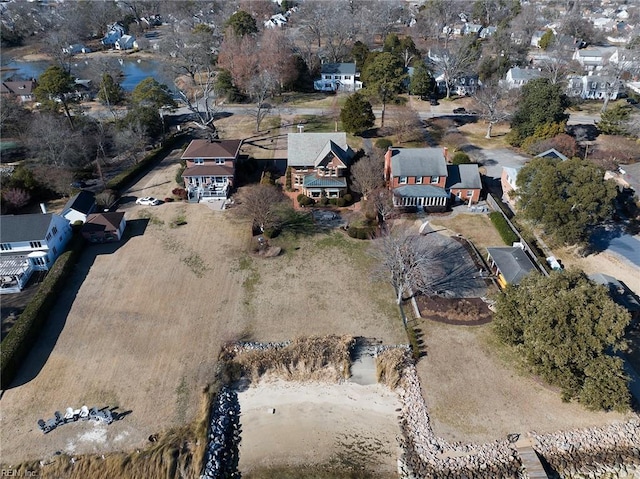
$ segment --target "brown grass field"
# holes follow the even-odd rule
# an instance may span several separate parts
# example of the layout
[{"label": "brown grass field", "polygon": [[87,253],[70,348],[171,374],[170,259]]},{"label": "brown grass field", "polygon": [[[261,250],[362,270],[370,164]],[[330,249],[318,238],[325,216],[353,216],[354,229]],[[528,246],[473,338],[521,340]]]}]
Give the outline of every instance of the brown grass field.
[{"label": "brown grass field", "polygon": [[[250,225],[233,218],[232,210],[214,211],[205,204],[166,203],[156,207],[136,207],[133,197],[152,195],[164,199],[175,186],[178,150],[128,191],[122,208],[129,222],[127,239],[117,246],[88,246],[67,289],[62,294],[42,334],[12,387],[4,392],[0,406],[0,439],[3,465],[50,458],[57,450],[71,455],[141,450],[148,446],[148,435],[184,426],[198,418],[204,388],[213,381],[220,345],[231,340],[279,341],[304,336],[332,334],[374,337],[388,343],[408,342],[397,313],[392,287],[372,280],[372,261],[365,252],[369,243],[351,239],[338,232],[273,239],[272,244],[283,247],[283,254],[273,259],[250,255]],[[489,441],[511,432],[542,431],[591,425],[621,419],[621,415],[590,413],[575,404],[562,404],[557,394],[514,370],[507,355],[489,342],[488,325],[479,327],[455,326],[426,322],[420,324],[427,354],[418,365],[435,432],[448,440]],[[69,406],[78,408],[82,405],[117,408],[127,416],[107,427],[82,422],[65,425],[45,436],[39,431],[35,422]],[[460,215],[454,218],[438,217],[433,223],[464,234],[480,248],[502,243],[486,217]],[[253,120],[234,117],[220,123],[225,138],[252,136]],[[327,450],[333,450],[340,430],[358,431],[345,413],[326,437],[330,445],[314,444],[319,462]],[[263,138],[262,158],[272,158],[283,148],[277,129],[273,131],[274,142]],[[375,423],[375,416],[357,414],[352,421]],[[277,435],[277,426],[264,432],[265,438]],[[179,216],[187,220],[183,226],[171,226]],[[301,430],[309,430],[309,424],[299,423]]]}]

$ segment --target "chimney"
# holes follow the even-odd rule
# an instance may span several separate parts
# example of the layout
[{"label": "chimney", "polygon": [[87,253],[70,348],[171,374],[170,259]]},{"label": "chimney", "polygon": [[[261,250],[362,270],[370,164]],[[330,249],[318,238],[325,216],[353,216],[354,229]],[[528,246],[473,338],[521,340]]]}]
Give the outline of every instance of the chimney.
[{"label": "chimney", "polygon": [[304,125],[302,124],[298,124],[297,127],[299,133],[302,133],[304,129]]},{"label": "chimney", "polygon": [[39,205],[42,212],[42,214],[47,214],[47,210],[45,205],[44,203],[40,203]]},{"label": "chimney", "polygon": [[384,176],[386,181],[389,181],[391,176],[391,158],[393,154],[393,151],[392,146],[389,146],[385,154],[384,159]]},{"label": "chimney", "polygon": [[443,154],[446,162],[450,161],[449,160],[448,155],[448,149],[447,147],[443,147]]}]

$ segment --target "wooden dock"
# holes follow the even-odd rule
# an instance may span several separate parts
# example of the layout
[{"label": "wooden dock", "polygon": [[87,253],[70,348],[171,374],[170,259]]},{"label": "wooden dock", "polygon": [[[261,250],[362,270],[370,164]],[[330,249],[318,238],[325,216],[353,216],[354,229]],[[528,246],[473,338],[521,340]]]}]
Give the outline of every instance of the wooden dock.
[{"label": "wooden dock", "polygon": [[517,452],[522,461],[522,464],[529,479],[549,479],[539,458],[531,445],[517,446]]}]

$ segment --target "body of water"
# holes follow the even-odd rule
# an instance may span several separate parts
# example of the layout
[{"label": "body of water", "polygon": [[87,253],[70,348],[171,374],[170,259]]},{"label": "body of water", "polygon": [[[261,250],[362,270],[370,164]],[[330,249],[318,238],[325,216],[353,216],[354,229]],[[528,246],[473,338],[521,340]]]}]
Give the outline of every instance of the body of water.
[{"label": "body of water", "polygon": [[[121,59],[111,58],[109,67],[111,71],[121,70],[123,76],[119,78],[120,83],[124,90],[130,92],[144,79],[151,77],[162,83],[166,84],[170,89],[175,91],[172,75],[162,68],[162,64],[155,60],[141,59]],[[16,60],[11,60],[2,63],[1,81],[37,78],[53,63],[46,61],[38,61],[28,62]],[[90,57],[71,64],[71,74],[77,78],[99,78],[100,74],[96,73],[96,64]]]}]

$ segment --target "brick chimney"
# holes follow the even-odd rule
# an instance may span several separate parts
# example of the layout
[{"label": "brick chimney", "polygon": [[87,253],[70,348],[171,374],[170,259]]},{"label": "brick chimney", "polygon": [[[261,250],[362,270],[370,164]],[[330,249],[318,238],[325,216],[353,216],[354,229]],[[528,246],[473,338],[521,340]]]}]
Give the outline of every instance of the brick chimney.
[{"label": "brick chimney", "polygon": [[391,177],[391,159],[393,152],[393,150],[391,146],[389,146],[385,154],[384,159],[384,177],[386,182],[389,182]]},{"label": "brick chimney", "polygon": [[448,149],[447,147],[443,147],[443,154],[446,162],[449,162]]}]

